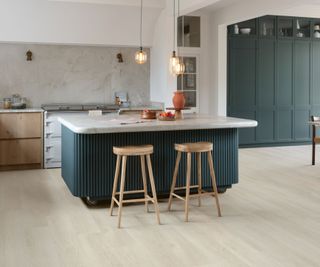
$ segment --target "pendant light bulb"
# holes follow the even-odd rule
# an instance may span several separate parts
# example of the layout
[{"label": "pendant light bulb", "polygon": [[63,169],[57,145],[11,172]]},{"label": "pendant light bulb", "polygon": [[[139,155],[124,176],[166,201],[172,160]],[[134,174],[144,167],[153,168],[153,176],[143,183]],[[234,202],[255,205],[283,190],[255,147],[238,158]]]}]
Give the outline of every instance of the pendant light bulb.
[{"label": "pendant light bulb", "polygon": [[143,64],[147,62],[147,54],[144,50],[143,52],[142,41],[142,34],[143,16],[143,0],[141,0],[140,11],[140,48],[135,54],[135,60],[137,64]]},{"label": "pendant light bulb", "polygon": [[174,75],[175,75],[175,71],[176,67],[179,63],[179,57],[176,56],[176,52],[174,51],[173,50],[172,56],[170,58],[170,67],[169,65],[170,73]]},{"label": "pendant light bulb", "polygon": [[140,49],[140,50],[135,53],[135,60],[137,64],[143,64],[147,62],[147,53],[144,51],[143,50],[141,46]]},{"label": "pendant light bulb", "polygon": [[181,75],[185,73],[185,65],[180,59],[178,63],[175,67],[174,70],[174,74],[177,75]]}]

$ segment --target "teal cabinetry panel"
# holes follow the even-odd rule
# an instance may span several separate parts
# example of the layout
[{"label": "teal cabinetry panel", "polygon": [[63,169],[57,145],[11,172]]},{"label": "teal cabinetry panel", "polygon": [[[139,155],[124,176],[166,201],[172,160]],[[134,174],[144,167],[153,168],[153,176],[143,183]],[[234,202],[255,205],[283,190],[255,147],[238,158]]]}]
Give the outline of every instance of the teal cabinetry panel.
[{"label": "teal cabinetry panel", "polygon": [[259,122],[259,124],[256,131],[257,131],[257,142],[262,142],[260,143],[269,142],[273,142],[274,140],[274,129],[275,119],[275,115],[273,110],[259,110],[258,113],[257,117]]},{"label": "teal cabinetry panel", "polygon": [[[312,51],[312,95],[311,104],[320,106],[320,74],[319,76],[320,70],[320,42],[313,42]],[[320,114],[319,112],[318,112],[314,114]]]},{"label": "teal cabinetry panel", "polygon": [[261,39],[263,40],[259,40],[258,47],[258,63],[257,67],[258,73],[257,72],[258,88],[257,86],[258,103],[259,107],[269,107],[275,104],[275,40]]},{"label": "teal cabinetry panel", "polygon": [[[239,131],[240,145],[261,145],[283,143],[294,143],[311,141],[309,119],[311,115],[320,116],[320,41],[312,35],[307,38],[300,38],[296,36],[295,22],[302,18],[280,17],[273,17],[277,22],[275,26],[278,34],[267,36],[260,33],[247,36],[235,35],[229,35],[228,52],[228,115],[245,118],[256,119],[259,127],[250,131],[245,130]],[[313,25],[318,20],[306,19]],[[283,25],[285,19],[292,24]],[[255,19],[261,22],[263,18]],[[294,31],[288,33],[289,28]]]},{"label": "teal cabinetry panel", "polygon": [[302,107],[309,105],[310,101],[310,46],[311,46],[309,41],[296,41],[294,49],[294,100],[295,106]]},{"label": "teal cabinetry panel", "polygon": [[231,40],[230,49],[230,77],[229,81],[230,89],[230,96],[229,101],[233,107],[254,107],[256,100],[256,74],[255,76],[256,68],[256,41],[251,39],[235,39]]},{"label": "teal cabinetry panel", "polygon": [[287,107],[293,105],[293,41],[288,40],[279,40],[277,44],[277,62],[276,60],[277,66],[277,106],[283,106]]},{"label": "teal cabinetry panel", "polygon": [[[256,137],[256,128],[252,127],[254,128],[243,128],[239,129],[239,143],[246,144],[251,144],[255,143]],[[235,117],[247,119],[257,120],[255,111],[239,111],[235,112],[236,111],[228,113],[230,116]]]},{"label": "teal cabinetry panel", "polygon": [[295,110],[294,119],[294,137],[296,141],[308,141],[310,137],[310,126],[308,123],[311,114],[309,109],[298,109],[300,110]]},{"label": "teal cabinetry panel", "polygon": [[277,140],[281,142],[289,142],[293,140],[293,111],[290,109],[279,109],[277,112],[277,127],[276,125],[277,133]]}]

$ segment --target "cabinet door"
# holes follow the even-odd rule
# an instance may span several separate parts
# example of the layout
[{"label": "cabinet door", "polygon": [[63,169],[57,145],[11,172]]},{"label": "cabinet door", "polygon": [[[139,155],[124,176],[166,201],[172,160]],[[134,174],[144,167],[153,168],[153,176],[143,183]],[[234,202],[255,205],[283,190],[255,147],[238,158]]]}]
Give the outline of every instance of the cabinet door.
[{"label": "cabinet door", "polygon": [[310,104],[310,97],[311,89],[310,91],[311,66],[310,62],[311,54],[311,41],[296,41],[294,51],[294,103],[295,107],[294,120],[294,136],[296,141],[306,141],[310,139],[310,127],[308,123],[310,116],[311,105]]},{"label": "cabinet door", "polygon": [[308,41],[295,41],[294,58],[294,102],[296,107],[300,108],[309,106],[310,102],[310,67],[311,43]]},{"label": "cabinet door", "polygon": [[0,140],[0,166],[20,165],[27,164],[40,164],[42,161],[42,143],[40,139],[23,139],[21,140]]},{"label": "cabinet door", "polygon": [[41,138],[42,132],[42,118],[41,113],[4,113],[0,115],[0,139],[8,139],[29,138]]},{"label": "cabinet door", "polygon": [[312,71],[312,94],[311,103],[314,107],[314,111],[317,112],[313,114],[316,116],[320,116],[319,109],[320,111],[320,42],[313,42],[312,53],[312,62],[313,66]]},{"label": "cabinet door", "polygon": [[[256,119],[256,40],[250,39],[235,38],[230,40],[229,47],[229,82],[228,101],[229,109],[228,114],[231,116],[247,119]],[[256,128],[248,128],[246,129],[240,129],[239,134],[239,144],[253,144],[256,140]]]},{"label": "cabinet door", "polygon": [[231,105],[233,109],[236,109],[246,107],[246,109],[255,109],[256,103],[256,40],[252,39],[235,39],[230,40],[229,77],[229,92],[230,96],[229,100]]},{"label": "cabinet door", "polygon": [[277,71],[276,96],[277,109],[276,114],[277,121],[276,132],[276,137],[278,141],[283,142],[288,142],[293,141],[293,112],[294,108],[293,103],[293,40],[279,40],[277,46]]},{"label": "cabinet door", "polygon": [[264,39],[259,41],[258,52],[258,56],[257,77],[258,81],[257,92],[258,105],[257,118],[259,123],[256,131],[257,133],[257,141],[261,143],[269,142],[273,142],[275,138],[274,136],[275,126],[275,114],[274,116],[275,108],[275,41],[273,40]]}]

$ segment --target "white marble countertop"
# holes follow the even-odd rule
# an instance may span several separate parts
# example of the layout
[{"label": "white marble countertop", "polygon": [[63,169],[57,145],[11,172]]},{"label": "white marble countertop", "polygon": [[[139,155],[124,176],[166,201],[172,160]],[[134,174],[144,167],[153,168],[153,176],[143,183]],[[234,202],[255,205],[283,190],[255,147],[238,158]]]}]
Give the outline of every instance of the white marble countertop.
[{"label": "white marble countertop", "polygon": [[0,109],[0,113],[29,113],[40,112],[44,112],[44,110],[40,108],[28,108],[24,109]]},{"label": "white marble countertop", "polygon": [[183,120],[170,121],[148,120],[140,119],[140,115],[127,115],[107,114],[109,115],[95,116],[84,116],[70,115],[62,116],[58,118],[61,123],[75,133],[84,134],[114,133],[129,132],[167,131],[200,129],[214,129],[237,128],[257,127],[257,121],[230,117],[221,117],[223,116],[216,117],[207,115],[189,114],[185,115]]}]

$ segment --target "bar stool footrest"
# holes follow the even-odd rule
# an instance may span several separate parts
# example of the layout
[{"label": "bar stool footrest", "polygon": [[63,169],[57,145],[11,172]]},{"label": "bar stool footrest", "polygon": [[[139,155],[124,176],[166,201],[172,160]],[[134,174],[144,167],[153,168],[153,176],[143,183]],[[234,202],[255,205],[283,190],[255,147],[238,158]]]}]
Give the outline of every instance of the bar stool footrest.
[{"label": "bar stool footrest", "polygon": [[[131,194],[144,193],[144,190],[133,190],[129,191],[124,191],[123,194]],[[115,195],[120,195],[120,192],[116,192]]]},{"label": "bar stool footrest", "polygon": [[[182,186],[184,187],[177,187],[173,190],[175,191],[184,190],[186,189],[186,186]],[[199,188],[199,185],[193,185],[189,187],[191,188],[189,189]]]},{"label": "bar stool footrest", "polygon": [[[152,198],[148,195],[147,194],[146,198],[132,199],[123,200],[122,203],[135,203],[146,202],[146,201],[154,203],[154,199]],[[118,206],[120,205],[120,204],[117,198],[115,196],[113,199]]]}]

